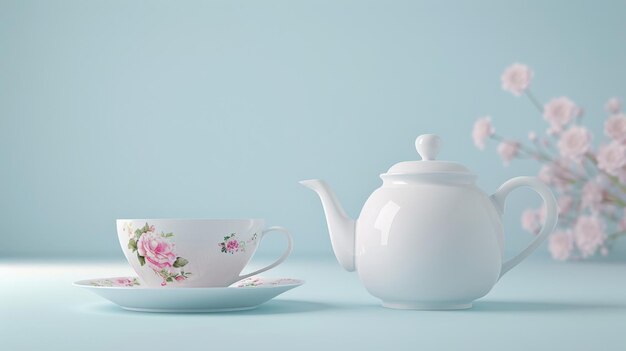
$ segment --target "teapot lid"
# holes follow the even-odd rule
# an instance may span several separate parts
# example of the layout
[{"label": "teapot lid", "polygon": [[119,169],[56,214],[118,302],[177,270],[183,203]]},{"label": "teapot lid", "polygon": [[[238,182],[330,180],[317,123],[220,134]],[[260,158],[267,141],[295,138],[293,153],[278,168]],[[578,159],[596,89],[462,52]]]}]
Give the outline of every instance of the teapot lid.
[{"label": "teapot lid", "polygon": [[441,161],[435,160],[440,150],[441,140],[437,135],[431,134],[425,134],[417,137],[415,144],[417,151],[423,160],[417,161],[408,161],[400,162],[392,166],[385,175],[400,175],[423,174],[449,174],[474,176],[465,166],[458,163],[446,161]]}]

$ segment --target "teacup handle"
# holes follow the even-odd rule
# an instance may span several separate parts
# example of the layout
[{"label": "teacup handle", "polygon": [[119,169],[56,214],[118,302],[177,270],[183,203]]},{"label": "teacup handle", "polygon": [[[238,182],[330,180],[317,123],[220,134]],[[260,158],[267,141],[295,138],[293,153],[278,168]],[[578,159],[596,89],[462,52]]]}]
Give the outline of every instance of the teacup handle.
[{"label": "teacup handle", "polygon": [[262,231],[259,240],[259,244],[263,237],[268,233],[274,231],[282,232],[285,236],[287,238],[288,246],[284,253],[276,261],[269,265],[265,267],[255,271],[238,277],[237,281],[253,276],[266,271],[275,267],[282,263],[289,255],[292,250],[292,238],[290,232],[286,228],[278,226],[272,226]]},{"label": "teacup handle", "polygon": [[505,201],[510,192],[520,187],[527,186],[539,194],[546,206],[546,215],[541,229],[529,246],[517,255],[503,263],[501,269],[500,278],[502,276],[522,261],[540,245],[554,229],[557,223],[558,217],[557,206],[555,198],[550,189],[543,183],[534,177],[528,177],[526,176],[513,178],[507,181],[490,197],[501,215],[504,211]]}]

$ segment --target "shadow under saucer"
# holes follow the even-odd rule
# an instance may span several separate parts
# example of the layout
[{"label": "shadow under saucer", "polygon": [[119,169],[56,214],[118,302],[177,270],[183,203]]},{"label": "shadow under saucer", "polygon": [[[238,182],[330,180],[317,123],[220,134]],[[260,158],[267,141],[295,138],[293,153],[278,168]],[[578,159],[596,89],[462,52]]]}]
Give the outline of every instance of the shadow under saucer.
[{"label": "shadow under saucer", "polygon": [[253,309],[239,311],[221,312],[165,312],[161,313],[157,312],[148,312],[132,311],[126,310],[112,303],[100,303],[84,306],[80,309],[84,312],[89,312],[98,314],[121,315],[129,316],[134,314],[141,315],[147,315],[145,314],[166,316],[171,315],[179,316],[183,315],[187,316],[234,315],[263,315],[286,314],[291,314],[312,312],[325,310],[333,307],[327,304],[316,302],[296,300],[289,300],[275,299],[259,306]]}]

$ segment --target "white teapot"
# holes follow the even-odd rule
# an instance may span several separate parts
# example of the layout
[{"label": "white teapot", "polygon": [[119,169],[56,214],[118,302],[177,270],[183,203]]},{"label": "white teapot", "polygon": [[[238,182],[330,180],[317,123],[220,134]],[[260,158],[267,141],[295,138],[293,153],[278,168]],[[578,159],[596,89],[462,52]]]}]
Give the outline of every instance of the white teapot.
[{"label": "white teapot", "polygon": [[[381,299],[385,307],[401,309],[462,309],[471,307],[473,301],[487,294],[502,275],[518,264],[534,251],[555,227],[558,218],[556,201],[550,189],[534,177],[518,177],[508,180],[492,195],[487,195],[475,185],[476,176],[460,164],[436,160],[441,140],[435,135],[420,135],[416,141],[416,148],[423,160],[397,163],[381,176],[384,184],[370,195],[356,221],[346,215],[334,194],[322,180],[307,180],[299,182],[317,192],[322,202],[335,255],[342,266],[349,271],[356,270],[369,293]],[[528,247],[512,259],[502,262],[504,241],[501,219],[506,197],[513,190],[526,185],[539,194],[545,203],[546,213],[542,229]]]}]

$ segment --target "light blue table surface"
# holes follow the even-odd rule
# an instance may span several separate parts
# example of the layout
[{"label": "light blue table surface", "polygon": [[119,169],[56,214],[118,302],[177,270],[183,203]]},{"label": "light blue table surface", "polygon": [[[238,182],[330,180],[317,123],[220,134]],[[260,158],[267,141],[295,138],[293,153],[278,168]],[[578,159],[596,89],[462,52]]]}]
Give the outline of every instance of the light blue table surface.
[{"label": "light blue table surface", "polygon": [[[191,350],[255,349],[316,350],[322,349],[353,350],[468,350],[592,350],[626,350],[626,264],[590,262],[561,264],[539,259],[525,262],[505,276],[493,290],[469,311],[404,311],[385,309],[361,287],[356,274],[346,272],[330,257],[309,257],[289,260],[266,276],[304,278],[307,283],[254,310],[234,313],[210,314],[157,314],[128,312],[88,291],[72,286],[73,280],[131,274],[130,268],[123,261],[70,261],[64,262],[0,261],[0,330],[1,350]],[[265,260],[257,260],[253,266],[260,266]]]}]

